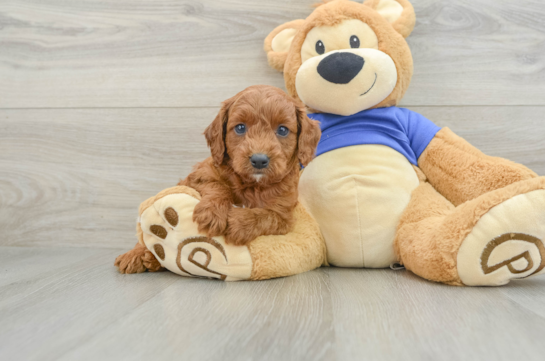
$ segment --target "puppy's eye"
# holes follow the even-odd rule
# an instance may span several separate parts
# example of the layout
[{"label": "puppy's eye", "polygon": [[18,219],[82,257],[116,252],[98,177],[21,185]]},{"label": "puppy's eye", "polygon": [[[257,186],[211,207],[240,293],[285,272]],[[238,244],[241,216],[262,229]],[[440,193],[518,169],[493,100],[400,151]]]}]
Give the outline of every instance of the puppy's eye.
[{"label": "puppy's eye", "polygon": [[277,130],[276,134],[281,137],[286,137],[289,133],[290,132],[288,128],[284,126],[279,126]]},{"label": "puppy's eye", "polygon": [[246,132],[246,125],[244,124],[237,124],[234,129],[236,134],[241,135],[245,134]]},{"label": "puppy's eye", "polygon": [[350,38],[350,44],[351,48],[359,48],[360,46],[360,41],[358,37],[354,35],[353,34]]},{"label": "puppy's eye", "polygon": [[325,47],[322,41],[320,40],[319,39],[316,43],[315,48],[316,52],[320,55],[324,54],[325,52]]}]

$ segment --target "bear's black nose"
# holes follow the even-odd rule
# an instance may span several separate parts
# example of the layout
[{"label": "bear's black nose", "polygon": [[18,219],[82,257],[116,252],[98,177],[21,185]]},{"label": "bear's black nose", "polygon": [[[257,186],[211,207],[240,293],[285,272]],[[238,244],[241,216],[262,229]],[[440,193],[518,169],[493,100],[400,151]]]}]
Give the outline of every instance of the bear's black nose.
[{"label": "bear's black nose", "polygon": [[321,60],[317,68],[318,73],[327,81],[337,84],[348,84],[360,71],[364,65],[364,60],[361,56],[348,52],[339,52],[330,55]]},{"label": "bear's black nose", "polygon": [[267,155],[263,154],[253,154],[250,158],[251,163],[254,168],[258,169],[262,169],[267,167],[269,163],[269,158]]}]

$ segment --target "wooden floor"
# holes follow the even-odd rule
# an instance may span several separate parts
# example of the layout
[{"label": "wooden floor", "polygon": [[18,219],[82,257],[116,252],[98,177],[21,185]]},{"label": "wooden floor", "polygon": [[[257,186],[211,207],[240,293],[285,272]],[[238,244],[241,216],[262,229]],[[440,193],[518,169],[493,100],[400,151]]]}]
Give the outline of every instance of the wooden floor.
[{"label": "wooden floor", "polygon": [[[209,155],[201,132],[217,113],[220,102],[249,85],[264,83],[283,87],[283,77],[268,67],[261,43],[270,30],[284,22],[309,15],[314,0],[79,0],[5,0],[0,2],[0,238],[0,360],[398,360],[543,360],[545,352],[545,277],[539,277],[498,288],[458,288],[429,283],[405,271],[324,268],[293,277],[268,281],[231,283],[183,278],[169,273],[121,276],[112,265],[115,257],[135,244],[134,227],[138,203],[186,175],[193,164]],[[545,176],[545,5],[542,0],[412,0],[417,13],[417,25],[409,41],[415,61],[415,75],[402,105],[421,113],[441,126],[447,126],[489,154],[519,161]]]}]

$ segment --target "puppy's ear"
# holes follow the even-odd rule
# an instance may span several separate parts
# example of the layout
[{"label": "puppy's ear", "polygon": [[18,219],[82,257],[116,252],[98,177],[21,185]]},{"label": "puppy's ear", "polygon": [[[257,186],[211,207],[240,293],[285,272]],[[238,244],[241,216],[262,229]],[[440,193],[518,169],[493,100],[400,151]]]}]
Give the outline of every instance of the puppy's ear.
[{"label": "puppy's ear", "polygon": [[214,162],[216,166],[220,166],[223,163],[226,151],[225,142],[226,129],[228,118],[228,113],[231,106],[234,102],[235,98],[233,97],[223,102],[219,112],[211,124],[205,129],[204,134]]},{"label": "puppy's ear", "polygon": [[307,116],[305,107],[302,105],[297,105],[296,110],[298,125],[298,157],[299,161],[303,166],[307,166],[314,157],[315,155],[317,146],[321,136],[321,132],[319,122],[312,120]]},{"label": "puppy's ear", "polygon": [[393,26],[395,30],[405,38],[407,38],[413,30],[415,25],[415,12],[413,7],[408,0],[366,0],[363,4],[374,9]]},{"label": "puppy's ear", "polygon": [[285,64],[290,47],[296,33],[303,23],[304,19],[299,19],[297,20],[291,21],[281,25],[274,29],[266,38],[264,42],[264,49],[267,54],[268,62],[271,67],[277,71],[282,72]]}]

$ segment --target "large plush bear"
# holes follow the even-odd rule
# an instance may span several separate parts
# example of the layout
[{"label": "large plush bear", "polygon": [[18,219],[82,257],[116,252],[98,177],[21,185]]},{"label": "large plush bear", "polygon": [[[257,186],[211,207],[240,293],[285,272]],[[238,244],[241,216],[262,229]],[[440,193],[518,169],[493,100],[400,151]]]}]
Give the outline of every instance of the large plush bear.
[{"label": "large plush bear", "polygon": [[413,70],[411,52],[405,40],[415,25],[414,9],[407,0],[369,0],[362,4],[346,0],[336,0],[319,5],[307,19],[292,21],[275,28],[264,42],[270,66],[283,72],[288,93],[308,106],[311,118],[321,121],[322,135],[316,157],[303,171],[299,185],[300,203],[296,211],[296,225],[289,235],[260,237],[247,246],[237,247],[225,244],[223,237],[208,238],[198,232],[190,216],[200,197],[195,191],[184,187],[170,188],[142,204],[138,229],[140,240],[135,249],[119,258],[117,264],[122,272],[137,272],[164,267],[183,275],[205,276],[227,280],[262,279],[291,275],[325,265],[344,267],[381,268],[397,263],[425,279],[453,285],[503,285],[513,279],[524,278],[545,272],[545,179],[523,166],[504,159],[487,156],[446,128],[441,129],[419,114],[396,106],[408,88]]}]

